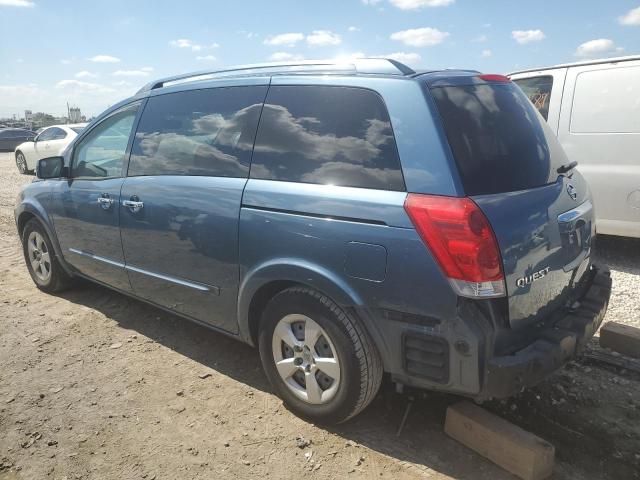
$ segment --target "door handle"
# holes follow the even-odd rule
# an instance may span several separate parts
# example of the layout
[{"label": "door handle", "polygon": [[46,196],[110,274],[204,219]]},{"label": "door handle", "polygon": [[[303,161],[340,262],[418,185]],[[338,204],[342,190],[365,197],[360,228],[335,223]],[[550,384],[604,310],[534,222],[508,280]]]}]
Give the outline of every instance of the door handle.
[{"label": "door handle", "polygon": [[110,198],[108,194],[102,194],[99,198],[98,196],[97,203],[105,210],[106,210],[110,209],[114,202],[115,201],[111,198]]},{"label": "door handle", "polygon": [[133,198],[137,198],[137,197],[133,196],[131,200],[123,200],[122,202],[122,206],[129,208],[129,209],[132,213],[136,213],[140,211],[144,206],[143,202],[142,201],[134,200]]}]

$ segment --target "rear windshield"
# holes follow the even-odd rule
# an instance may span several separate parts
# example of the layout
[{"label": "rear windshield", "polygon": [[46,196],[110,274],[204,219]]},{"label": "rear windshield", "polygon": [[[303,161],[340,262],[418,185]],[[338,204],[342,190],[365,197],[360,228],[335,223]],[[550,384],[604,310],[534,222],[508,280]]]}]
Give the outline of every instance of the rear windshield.
[{"label": "rear windshield", "polygon": [[72,130],[78,134],[80,134],[84,129],[84,127],[71,127]]},{"label": "rear windshield", "polygon": [[511,83],[437,87],[430,89],[443,122],[445,131],[467,195],[481,195],[523,190],[541,186],[557,180],[557,168],[568,161],[552,132],[521,90]]}]

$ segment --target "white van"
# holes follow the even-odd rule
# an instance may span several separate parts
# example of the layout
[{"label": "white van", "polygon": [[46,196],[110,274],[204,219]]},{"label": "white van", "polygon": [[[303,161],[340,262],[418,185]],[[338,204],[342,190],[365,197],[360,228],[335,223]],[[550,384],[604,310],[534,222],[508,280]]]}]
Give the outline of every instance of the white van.
[{"label": "white van", "polygon": [[595,201],[598,233],[640,238],[640,56],[630,56],[560,65],[552,67],[515,72],[508,75],[527,95],[557,135],[570,160],[579,162],[578,168],[588,181]]}]

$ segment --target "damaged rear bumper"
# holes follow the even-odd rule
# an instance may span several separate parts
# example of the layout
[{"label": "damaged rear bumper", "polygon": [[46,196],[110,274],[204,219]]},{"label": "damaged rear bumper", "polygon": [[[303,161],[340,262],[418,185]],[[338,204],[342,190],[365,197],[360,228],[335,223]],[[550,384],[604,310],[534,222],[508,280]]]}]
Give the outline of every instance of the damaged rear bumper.
[{"label": "damaged rear bumper", "polygon": [[612,283],[609,270],[606,266],[593,265],[591,284],[573,310],[550,327],[540,332],[536,340],[525,348],[510,355],[493,357],[487,361],[483,387],[476,399],[503,398],[516,394],[524,388],[537,384],[579,352],[594,334],[601,324],[606,312],[611,292]]}]

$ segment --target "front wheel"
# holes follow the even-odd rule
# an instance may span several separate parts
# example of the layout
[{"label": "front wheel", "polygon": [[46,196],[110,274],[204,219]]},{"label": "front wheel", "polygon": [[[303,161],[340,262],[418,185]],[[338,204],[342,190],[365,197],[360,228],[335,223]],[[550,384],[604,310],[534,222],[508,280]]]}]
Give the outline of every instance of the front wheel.
[{"label": "front wheel", "polygon": [[21,151],[17,151],[15,155],[16,159],[16,165],[18,169],[21,174],[25,174],[30,173],[30,172],[27,165],[26,158],[22,152]]},{"label": "front wheel", "polygon": [[38,288],[46,292],[53,293],[61,291],[67,288],[71,284],[71,279],[62,267],[53,249],[51,241],[39,221],[35,219],[31,219],[27,223],[24,228],[22,236],[23,251],[28,270],[34,282]]},{"label": "front wheel", "polygon": [[373,400],[381,384],[383,369],[378,351],[359,320],[349,315],[327,297],[313,290],[302,287],[294,287],[283,291],[272,299],[263,313],[259,338],[260,353],[264,369],[276,392],[293,412],[316,423],[329,424],[341,423],[358,414]]}]

